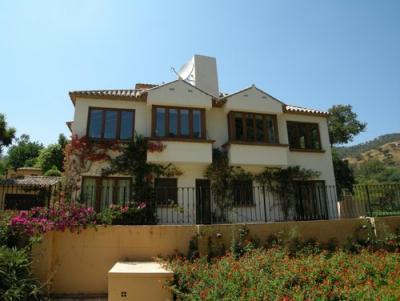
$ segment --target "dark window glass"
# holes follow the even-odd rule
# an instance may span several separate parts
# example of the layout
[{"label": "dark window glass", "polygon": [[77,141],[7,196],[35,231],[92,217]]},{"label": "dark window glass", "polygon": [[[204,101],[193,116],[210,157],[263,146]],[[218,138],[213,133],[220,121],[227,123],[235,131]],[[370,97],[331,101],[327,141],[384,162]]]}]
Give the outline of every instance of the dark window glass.
[{"label": "dark window glass", "polygon": [[106,111],[105,114],[105,121],[104,138],[107,139],[116,139],[117,135],[117,112],[115,111]]},{"label": "dark window glass", "polygon": [[319,149],[322,147],[320,147],[318,127],[317,125],[311,125],[310,132],[311,130],[311,148],[315,149]]},{"label": "dark window glass", "polygon": [[266,123],[266,127],[268,132],[268,137],[269,141],[268,142],[272,143],[276,143],[277,141],[276,136],[276,132],[274,120],[271,116],[266,116],[265,121]]},{"label": "dark window glass", "polygon": [[166,112],[165,108],[156,108],[156,124],[155,135],[158,137],[164,137],[165,135],[166,130],[165,127],[166,121],[165,110]]},{"label": "dark window glass", "polygon": [[155,181],[155,188],[156,204],[165,206],[166,205],[173,205],[177,203],[178,197],[177,199],[178,192],[177,183],[177,179],[167,178],[156,178]]},{"label": "dark window glass", "polygon": [[114,109],[90,109],[89,118],[88,138],[105,139],[120,139],[124,140],[133,138],[134,126],[134,111],[126,111]]},{"label": "dark window glass", "polygon": [[288,132],[289,144],[291,148],[299,148],[299,142],[297,138],[297,128],[296,124],[292,123],[287,123]]},{"label": "dark window glass", "polygon": [[101,138],[102,134],[103,111],[104,110],[92,110],[90,111],[89,122],[90,122],[89,127],[89,138]]},{"label": "dark window glass", "polygon": [[178,135],[178,116],[177,109],[169,109],[169,136],[174,137]]},{"label": "dark window glass", "polygon": [[230,134],[234,140],[243,141],[249,141],[271,143],[278,143],[278,139],[276,133],[276,116],[272,115],[235,112],[229,114],[231,127],[230,130],[234,132]]},{"label": "dark window glass", "polygon": [[288,135],[290,148],[297,149],[317,149],[317,150],[321,149],[320,137],[319,133],[318,124],[311,123],[291,122],[287,122]]},{"label": "dark window glass", "polygon": [[261,115],[256,115],[256,141],[260,142],[264,142],[265,140],[264,124],[263,120],[263,116]]},{"label": "dark window glass", "polygon": [[181,136],[189,136],[189,110],[185,109],[181,109],[180,112],[180,132]]},{"label": "dark window glass", "polygon": [[120,139],[121,139],[125,140],[130,139],[133,137],[133,112],[131,111],[121,111],[120,131]]},{"label": "dark window glass", "polygon": [[244,140],[243,122],[242,115],[241,113],[234,113],[234,120],[235,138],[237,140]]},{"label": "dark window glass", "polygon": [[253,192],[252,181],[250,180],[236,180],[234,181],[233,182],[233,195],[234,203],[236,206],[247,205],[252,205],[253,203]]},{"label": "dark window glass", "polygon": [[153,112],[155,119],[155,125],[153,136],[163,137],[166,136],[170,137],[191,138],[200,139],[205,137],[204,123],[205,117],[205,110],[189,108],[180,108],[156,107]]},{"label": "dark window glass", "polygon": [[255,140],[254,129],[254,118],[253,114],[246,114],[246,122],[247,136],[247,140],[249,141],[253,141]]},{"label": "dark window glass", "polygon": [[201,111],[197,110],[193,110],[193,138],[201,138],[202,136],[202,124],[201,115]]}]

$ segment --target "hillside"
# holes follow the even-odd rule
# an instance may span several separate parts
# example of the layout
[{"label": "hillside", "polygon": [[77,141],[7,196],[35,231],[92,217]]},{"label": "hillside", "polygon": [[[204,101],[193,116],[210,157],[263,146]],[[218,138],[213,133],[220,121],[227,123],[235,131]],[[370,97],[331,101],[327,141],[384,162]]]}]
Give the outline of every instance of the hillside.
[{"label": "hillside", "polygon": [[387,166],[400,166],[400,140],[390,142],[376,147],[364,152],[356,154],[357,155],[345,157],[351,165],[358,165],[370,160],[377,160],[383,163]]},{"label": "hillside", "polygon": [[399,148],[398,143],[400,143],[400,133],[393,133],[380,136],[372,140],[357,145],[346,147],[337,147],[336,150],[341,158],[348,158],[353,162],[352,158],[357,158],[361,160],[361,157],[371,159],[375,157],[381,161],[385,159],[390,159],[392,153],[394,160],[400,163],[400,159],[398,157],[400,151]]},{"label": "hillside", "polygon": [[359,184],[398,183],[400,182],[400,134],[389,134],[387,135],[381,136],[371,141],[361,144],[349,147],[342,147],[338,149],[339,154],[348,161],[353,168],[356,182]]}]

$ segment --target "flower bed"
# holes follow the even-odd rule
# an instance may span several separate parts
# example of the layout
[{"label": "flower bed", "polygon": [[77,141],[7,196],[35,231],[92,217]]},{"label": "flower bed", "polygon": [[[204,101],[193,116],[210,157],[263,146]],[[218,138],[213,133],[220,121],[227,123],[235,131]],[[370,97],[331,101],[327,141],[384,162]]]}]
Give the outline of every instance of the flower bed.
[{"label": "flower bed", "polygon": [[365,249],[358,253],[352,253],[339,250],[332,252],[326,251],[297,254],[297,256],[290,256],[288,251],[283,248],[275,247],[270,249],[255,249],[246,253],[238,259],[231,254],[209,260],[205,257],[191,261],[181,258],[176,258],[169,263],[169,267],[175,272],[175,278],[171,287],[179,300],[400,300],[400,253],[392,253],[385,251],[370,252]]}]

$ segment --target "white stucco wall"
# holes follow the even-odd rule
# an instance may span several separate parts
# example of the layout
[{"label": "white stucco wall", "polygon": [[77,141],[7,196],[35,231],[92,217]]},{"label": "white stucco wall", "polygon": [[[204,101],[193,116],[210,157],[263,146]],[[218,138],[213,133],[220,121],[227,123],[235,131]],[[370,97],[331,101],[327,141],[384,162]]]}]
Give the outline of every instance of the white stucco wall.
[{"label": "white stucco wall", "polygon": [[235,111],[253,112],[262,113],[281,114],[283,110],[282,108],[282,104],[274,99],[268,95],[259,90],[254,86],[249,89],[243,91],[239,93],[227,97],[227,101],[224,107],[224,112]]},{"label": "white stucco wall", "polygon": [[175,163],[195,163],[207,165],[212,162],[212,143],[200,142],[191,142],[169,141],[163,141],[162,143],[167,147],[161,152],[148,152],[147,157],[148,162],[160,163],[164,163],[168,162]]},{"label": "white stucco wall", "polygon": [[177,106],[190,107],[210,109],[212,106],[212,97],[202,92],[196,88],[187,83],[182,80],[177,80],[177,81],[169,83],[154,89],[150,90],[147,95],[147,105],[150,106],[154,105]]}]

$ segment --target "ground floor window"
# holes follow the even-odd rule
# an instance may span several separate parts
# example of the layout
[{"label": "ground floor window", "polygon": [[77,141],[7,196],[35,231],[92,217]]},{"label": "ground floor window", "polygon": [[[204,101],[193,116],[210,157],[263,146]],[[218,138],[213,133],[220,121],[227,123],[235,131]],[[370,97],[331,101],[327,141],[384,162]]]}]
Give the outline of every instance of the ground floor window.
[{"label": "ground floor window", "polygon": [[173,205],[177,203],[178,199],[178,194],[177,179],[175,178],[156,178],[155,181],[155,194],[156,202],[157,206],[164,206]]},{"label": "ground floor window", "polygon": [[325,182],[320,180],[315,181],[298,181],[294,182],[295,192],[295,218],[299,220],[328,219],[327,200]]},{"label": "ground floor window", "polygon": [[88,206],[95,208],[97,211],[103,208],[105,208],[112,204],[125,205],[129,203],[131,195],[131,178],[111,177],[84,177],[83,180],[81,194],[81,201]]},{"label": "ground floor window", "polygon": [[233,197],[234,205],[237,206],[246,206],[253,205],[254,202],[253,197],[253,191],[252,180],[236,180],[234,181],[233,182]]}]

